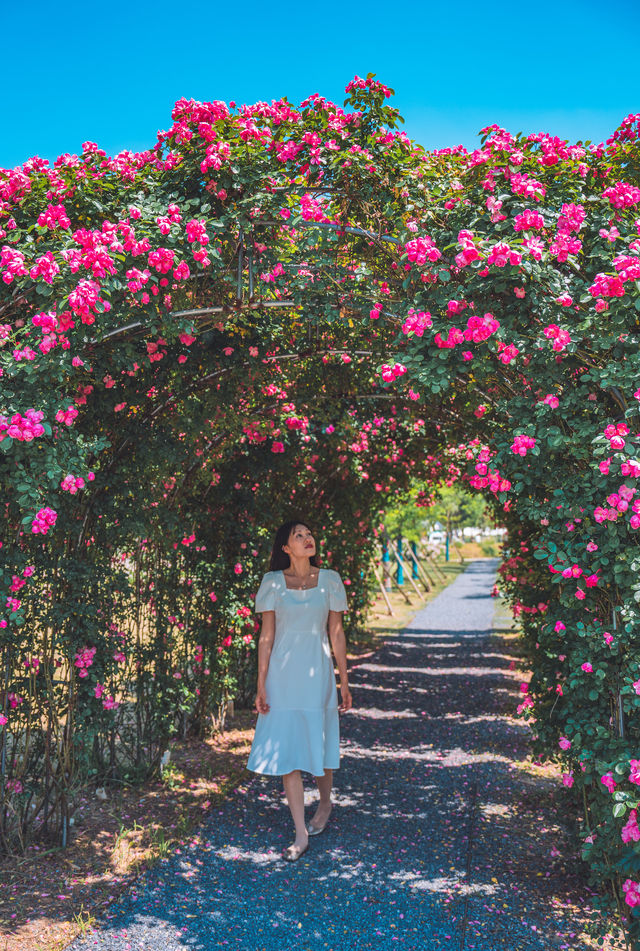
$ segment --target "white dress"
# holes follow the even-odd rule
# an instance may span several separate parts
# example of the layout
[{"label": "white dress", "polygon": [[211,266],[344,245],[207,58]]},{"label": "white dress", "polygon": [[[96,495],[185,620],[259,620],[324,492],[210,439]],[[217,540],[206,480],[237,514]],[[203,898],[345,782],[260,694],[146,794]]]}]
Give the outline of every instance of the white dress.
[{"label": "white dress", "polygon": [[283,775],[297,769],[319,776],[324,775],[324,769],[338,769],[340,759],[337,690],[327,628],[329,610],[347,611],[346,593],[339,573],[329,569],[319,569],[318,586],[308,589],[289,589],[282,571],[269,572],[264,576],[256,597],[256,612],[275,610],[275,635],[266,678],[266,698],[271,710],[266,714],[259,714],[247,768],[263,775]]}]

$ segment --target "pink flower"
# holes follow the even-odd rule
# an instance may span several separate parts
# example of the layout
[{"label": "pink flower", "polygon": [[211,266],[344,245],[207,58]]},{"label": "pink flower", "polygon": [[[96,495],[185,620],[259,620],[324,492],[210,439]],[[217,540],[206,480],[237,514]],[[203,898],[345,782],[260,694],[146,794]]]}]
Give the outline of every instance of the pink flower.
[{"label": "pink flower", "polygon": [[234,574],[239,575],[243,572],[243,568],[241,563],[236,563],[234,566]]},{"label": "pink flower", "polygon": [[522,434],[515,436],[511,448],[512,453],[522,456],[526,456],[528,450],[533,448],[536,444],[535,438]]},{"label": "pink flower", "polygon": [[563,622],[559,621],[557,621],[554,627],[554,631],[558,633],[567,629]]},{"label": "pink flower", "polygon": [[276,441],[272,444],[271,451],[274,453],[285,453],[285,448],[283,442]]},{"label": "pink flower", "polygon": [[601,781],[603,785],[607,788],[610,793],[613,793],[618,784],[613,780],[613,776],[612,772],[608,772],[601,777]]},{"label": "pink flower", "polygon": [[634,784],[640,785],[640,760],[636,759],[630,759],[630,770],[629,781]]},{"label": "pink flower", "polygon": [[78,411],[73,406],[69,406],[66,410],[58,410],[55,417],[57,422],[64,422],[66,426],[71,426],[74,420],[78,415]]},{"label": "pink flower", "polygon": [[636,809],[632,809],[629,815],[629,818],[626,824],[621,831],[621,837],[623,842],[627,843],[630,841],[640,841],[640,829],[637,824],[637,813]]},{"label": "pink flower", "polygon": [[525,209],[522,213],[515,216],[514,221],[514,231],[523,231],[542,229],[545,225],[544,220],[541,214],[535,210],[529,209]]},{"label": "pink flower", "polygon": [[207,233],[205,220],[201,220],[193,219],[186,223],[186,229],[187,241],[190,243],[198,242],[202,245],[206,245],[209,241],[209,237]]},{"label": "pink flower", "polygon": [[557,352],[562,352],[571,341],[572,338],[568,332],[562,329],[558,325],[552,324],[546,327],[543,332],[545,336],[553,341],[552,349]]},{"label": "pink flower", "polygon": [[639,904],[640,904],[640,883],[634,881],[630,879],[626,879],[622,887],[625,894],[625,901],[631,908]]},{"label": "pink flower", "polygon": [[573,770],[569,772],[562,774],[562,781],[565,786],[571,788],[574,782]]},{"label": "pink flower", "polygon": [[567,738],[563,736],[559,740],[559,745],[561,749],[566,750],[571,749],[571,741]]},{"label": "pink flower", "polygon": [[621,181],[603,191],[603,198],[608,198],[612,206],[616,208],[622,208],[631,207],[636,204],[640,203],[640,188]]},{"label": "pink flower", "polygon": [[430,237],[425,236],[421,238],[416,238],[406,243],[404,248],[410,261],[419,265],[424,265],[428,259],[431,262],[436,262],[442,255],[435,245]]},{"label": "pink flower", "polygon": [[176,280],[186,280],[190,275],[190,270],[187,263],[184,260],[175,267],[173,271],[173,275]]},{"label": "pink flower", "polygon": [[590,662],[585,662],[581,665],[581,669],[586,672],[592,672],[593,668]]},{"label": "pink flower", "polygon": [[47,534],[49,530],[55,523],[57,519],[57,514],[54,510],[47,506],[38,511],[32,522],[31,531],[35,534]]},{"label": "pink flower", "polygon": [[65,229],[70,229],[70,221],[66,213],[64,206],[60,205],[49,205],[46,210],[39,215],[37,222],[39,227],[48,228],[52,230],[58,227]]},{"label": "pink flower", "polygon": [[402,332],[406,335],[413,333],[415,336],[422,337],[426,328],[432,327],[432,319],[429,312],[416,311],[410,307],[407,318],[402,326]]}]

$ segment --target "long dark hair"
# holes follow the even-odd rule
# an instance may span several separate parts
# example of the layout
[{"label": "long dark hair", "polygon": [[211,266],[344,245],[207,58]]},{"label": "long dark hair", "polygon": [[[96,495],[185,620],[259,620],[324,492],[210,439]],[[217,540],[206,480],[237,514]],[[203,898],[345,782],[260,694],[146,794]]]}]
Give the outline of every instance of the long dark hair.
[{"label": "long dark hair", "polygon": [[[290,535],[294,528],[298,525],[302,525],[312,531],[305,521],[298,519],[284,522],[278,529],[275,535],[270,560],[270,570],[275,571],[284,570],[290,566],[290,558],[288,554],[283,551],[283,546],[288,543]],[[317,567],[317,555],[310,556],[310,565]]]}]

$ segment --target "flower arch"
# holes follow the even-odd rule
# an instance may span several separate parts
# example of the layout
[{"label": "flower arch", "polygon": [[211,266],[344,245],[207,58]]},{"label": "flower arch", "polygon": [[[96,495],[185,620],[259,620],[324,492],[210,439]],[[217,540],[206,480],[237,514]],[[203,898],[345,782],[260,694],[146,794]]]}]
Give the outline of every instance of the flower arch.
[{"label": "flower arch", "polygon": [[500,583],[520,617],[534,672],[520,709],[533,722],[537,752],[565,763],[564,783],[585,791],[585,855],[630,908],[640,897],[640,854],[636,847],[638,705],[640,701],[638,626],[638,314],[640,307],[638,116],[629,116],[605,145],[569,144],[546,134],[522,136],[490,126],[472,153],[460,147],[427,153],[401,133],[390,90],[371,76],[350,82],[343,108],[314,95],[297,107],[287,101],[241,106],[180,100],[152,150],[109,157],[92,143],[50,165],[37,158],[0,174],[0,345],[3,594],[0,618],[3,748],[4,846],[39,823],[67,828],[69,788],[78,775],[138,774],[156,768],[170,732],[205,723],[231,692],[250,691],[255,628],[249,604],[264,566],[270,527],[289,512],[316,513],[328,560],[334,559],[350,584],[353,625],[369,598],[369,553],[385,496],[457,476],[488,496],[511,535]]}]

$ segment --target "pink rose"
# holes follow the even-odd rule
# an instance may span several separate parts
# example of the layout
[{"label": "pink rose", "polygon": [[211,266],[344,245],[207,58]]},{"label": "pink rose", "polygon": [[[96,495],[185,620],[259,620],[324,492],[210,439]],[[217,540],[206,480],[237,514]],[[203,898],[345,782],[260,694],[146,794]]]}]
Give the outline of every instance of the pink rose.
[{"label": "pink rose", "polygon": [[613,793],[618,784],[613,780],[613,776],[612,772],[608,772],[601,777],[601,781],[604,786],[608,789],[610,793]]}]

